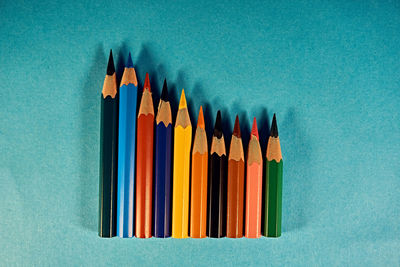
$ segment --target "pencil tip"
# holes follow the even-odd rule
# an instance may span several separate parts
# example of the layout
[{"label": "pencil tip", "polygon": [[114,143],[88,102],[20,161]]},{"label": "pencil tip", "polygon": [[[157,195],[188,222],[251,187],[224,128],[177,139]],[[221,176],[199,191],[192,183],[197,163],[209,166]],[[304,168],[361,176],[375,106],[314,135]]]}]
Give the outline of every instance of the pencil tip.
[{"label": "pencil tip", "polygon": [[183,88],[182,91],[179,105],[179,109],[187,108],[187,104],[184,90]]},{"label": "pencil tip", "polygon": [[213,135],[218,138],[221,138],[222,136],[222,123],[221,114],[220,110],[218,110],[215,123],[214,130],[214,131]]},{"label": "pencil tip", "polygon": [[145,81],[144,84],[143,91],[146,89],[148,89],[149,92],[151,92],[151,88],[150,84],[149,75],[150,74],[146,73]]},{"label": "pencil tip", "polygon": [[241,137],[240,127],[239,122],[239,118],[237,114],[236,116],[235,122],[234,126],[233,135],[239,138]]},{"label": "pencil tip", "polygon": [[113,59],[112,49],[110,49],[109,59],[108,62],[107,71],[107,75],[113,75],[115,72],[114,60]]},{"label": "pencil tip", "polygon": [[277,138],[278,136],[278,131],[276,119],[276,114],[274,113],[272,122],[271,127],[271,129],[270,136],[273,137]]},{"label": "pencil tip", "polygon": [[161,97],[160,96],[161,100],[162,100],[166,102],[168,102],[169,101],[167,84],[166,79],[164,79],[164,82],[162,90]]},{"label": "pencil tip", "polygon": [[259,140],[259,136],[257,124],[256,117],[254,117],[253,122],[252,130],[251,131],[251,135],[254,135],[257,139],[258,140]]},{"label": "pencil tip", "polygon": [[198,120],[197,127],[204,129],[205,129],[205,125],[203,111],[202,106],[200,106],[199,114],[198,116]]},{"label": "pencil tip", "polygon": [[129,52],[127,65],[125,66],[128,68],[133,68],[133,62],[131,57],[131,53]]}]

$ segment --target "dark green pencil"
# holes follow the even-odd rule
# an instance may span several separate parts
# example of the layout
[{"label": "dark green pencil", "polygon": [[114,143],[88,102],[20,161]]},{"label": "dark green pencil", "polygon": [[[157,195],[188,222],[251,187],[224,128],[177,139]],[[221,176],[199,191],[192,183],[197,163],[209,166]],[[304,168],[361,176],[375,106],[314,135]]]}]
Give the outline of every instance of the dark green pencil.
[{"label": "dark green pencil", "polygon": [[270,136],[268,142],[266,157],[266,172],[265,195],[265,236],[270,237],[277,237],[281,236],[282,207],[282,184],[283,164],[281,150],[275,113],[272,122]]},{"label": "dark green pencil", "polygon": [[106,77],[105,78],[101,98],[101,121],[100,144],[100,172],[99,195],[99,237],[111,237],[115,235],[116,227],[116,202],[117,174],[117,118],[118,114],[117,97],[117,86],[115,70],[112,51],[110,51]]}]

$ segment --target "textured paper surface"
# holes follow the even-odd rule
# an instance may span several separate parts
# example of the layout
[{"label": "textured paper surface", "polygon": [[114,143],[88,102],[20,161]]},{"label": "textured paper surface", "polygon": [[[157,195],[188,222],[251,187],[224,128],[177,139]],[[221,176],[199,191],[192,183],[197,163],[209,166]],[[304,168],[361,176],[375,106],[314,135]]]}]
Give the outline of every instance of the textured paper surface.
[{"label": "textured paper surface", "polygon": [[[103,266],[107,265],[126,266],[192,266],[260,266],[395,266],[399,266],[400,236],[399,218],[400,210],[400,75],[400,1],[210,1],[65,1],[23,1],[2,1],[0,5],[0,196],[0,259],[3,266]],[[168,82],[174,121],[181,89],[185,88],[191,120],[196,122],[199,106],[203,104],[209,138],[217,110],[221,109],[225,136],[229,145],[236,113],[239,114],[244,147],[247,148],[252,119],[256,115],[259,126],[262,154],[266,155],[267,127],[276,111],[284,163],[282,237],[278,239],[238,240],[192,239],[104,240],[97,237],[100,100],[110,47],[115,55],[118,77],[122,77],[123,65],[131,51],[138,78],[139,92],[142,88],[146,72],[150,73],[154,103],[158,103],[164,77]]]}]

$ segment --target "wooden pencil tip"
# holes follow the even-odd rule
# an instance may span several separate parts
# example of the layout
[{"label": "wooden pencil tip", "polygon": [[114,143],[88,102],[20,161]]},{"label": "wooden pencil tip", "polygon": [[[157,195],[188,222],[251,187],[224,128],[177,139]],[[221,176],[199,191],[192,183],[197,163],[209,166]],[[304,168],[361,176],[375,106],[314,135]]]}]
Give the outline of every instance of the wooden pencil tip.
[{"label": "wooden pencil tip", "polygon": [[179,109],[187,108],[187,104],[184,90],[183,88],[182,91],[179,105]]},{"label": "wooden pencil tip", "polygon": [[166,79],[164,79],[164,82],[162,90],[161,97],[160,96],[161,100],[162,100],[166,102],[170,101],[169,100],[168,91]]},{"label": "wooden pencil tip", "polygon": [[272,122],[271,127],[271,129],[270,136],[273,137],[277,138],[278,136],[278,129],[276,119],[276,114],[274,113]]},{"label": "wooden pencil tip", "polygon": [[240,127],[239,122],[239,118],[237,114],[236,117],[233,131],[233,135],[239,138],[241,137]]},{"label": "wooden pencil tip", "polygon": [[148,89],[149,92],[151,92],[151,88],[150,84],[149,75],[150,74],[146,73],[145,81],[144,84],[143,91],[146,89]]},{"label": "wooden pencil tip", "polygon": [[251,131],[251,135],[252,135],[256,136],[257,140],[259,140],[259,136],[257,124],[256,117],[254,117],[253,122],[252,130]]},{"label": "wooden pencil tip", "polygon": [[109,59],[108,62],[107,71],[107,75],[113,75],[115,72],[114,60],[113,59],[112,49],[110,49]]},{"label": "wooden pencil tip", "polygon": [[131,53],[129,52],[127,65],[125,66],[128,68],[133,68],[133,62],[131,57]]},{"label": "wooden pencil tip", "polygon": [[218,138],[221,138],[222,136],[222,123],[221,114],[220,110],[218,110],[215,123],[214,130],[214,131],[213,135]]},{"label": "wooden pencil tip", "polygon": [[198,116],[198,120],[197,127],[204,129],[205,129],[205,125],[203,111],[202,106],[200,106],[199,114]]}]

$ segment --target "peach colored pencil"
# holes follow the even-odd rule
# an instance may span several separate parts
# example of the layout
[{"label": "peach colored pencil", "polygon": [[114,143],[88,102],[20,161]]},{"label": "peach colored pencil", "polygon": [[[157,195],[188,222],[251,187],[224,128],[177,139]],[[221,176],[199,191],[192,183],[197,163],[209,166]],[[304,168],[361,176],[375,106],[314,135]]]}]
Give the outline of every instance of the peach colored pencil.
[{"label": "peach colored pencil", "polygon": [[245,237],[250,238],[259,238],[261,235],[261,218],[262,196],[262,176],[263,168],[262,155],[259,140],[259,136],[257,126],[256,118],[254,118],[253,123],[250,139],[248,147],[247,162],[247,171],[246,194],[246,201],[245,208],[246,212],[245,217]]}]

